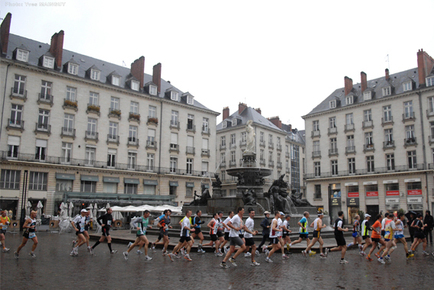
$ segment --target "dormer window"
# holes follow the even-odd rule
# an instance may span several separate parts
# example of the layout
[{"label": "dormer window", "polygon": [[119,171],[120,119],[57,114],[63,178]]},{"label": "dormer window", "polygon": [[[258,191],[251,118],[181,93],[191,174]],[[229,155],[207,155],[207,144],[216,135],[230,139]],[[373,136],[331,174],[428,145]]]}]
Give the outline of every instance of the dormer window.
[{"label": "dormer window", "polygon": [[370,91],[365,91],[363,94],[364,101],[372,100],[372,92]]},{"label": "dormer window", "polygon": [[337,101],[335,100],[333,100],[329,102],[329,108],[336,108],[337,104]]},{"label": "dormer window", "polygon": [[235,118],[236,119],[232,119],[232,125],[233,127],[237,125],[237,119]]},{"label": "dormer window", "polygon": [[178,92],[174,91],[171,91],[171,92],[170,96],[171,100],[176,101],[178,101]]},{"label": "dormer window", "polygon": [[157,86],[151,85],[149,87],[149,94],[155,96],[157,95]]},{"label": "dormer window", "polygon": [[54,67],[54,63],[55,59],[52,57],[47,56],[43,56],[43,67],[49,68],[53,69]]},{"label": "dormer window", "polygon": [[409,91],[413,90],[412,89],[412,82],[410,81],[403,83],[403,90],[404,92]]},{"label": "dormer window", "polygon": [[112,85],[119,86],[120,84],[120,77],[118,76],[112,75],[111,81]]},{"label": "dormer window", "polygon": [[93,68],[93,69],[90,70],[90,79],[95,81],[99,81],[100,75],[101,75],[101,71],[98,70]]},{"label": "dormer window", "polygon": [[346,104],[349,105],[353,104],[354,103],[354,99],[353,95],[349,95],[351,96],[347,96],[346,99]]},{"label": "dormer window", "polygon": [[132,90],[136,91],[140,91],[139,90],[140,83],[139,82],[135,80],[131,80],[131,81],[130,85]]},{"label": "dormer window", "polygon": [[19,49],[17,49],[16,55],[16,59],[20,61],[27,62],[28,62],[29,53],[30,52],[25,50]]},{"label": "dormer window", "polygon": [[187,104],[193,105],[194,104],[194,100],[193,96],[189,95],[187,95],[186,100]]},{"label": "dormer window", "polygon": [[68,73],[73,75],[77,75],[78,73],[78,68],[79,68],[78,64],[70,63],[68,63]]},{"label": "dormer window", "polygon": [[389,86],[387,87],[382,88],[382,92],[383,96],[387,96],[391,95],[391,87]]},{"label": "dormer window", "polygon": [[431,77],[427,77],[426,80],[426,85],[427,87],[434,86],[434,76],[429,76]]},{"label": "dormer window", "polygon": [[225,119],[222,123],[222,126],[223,128],[227,128],[227,123]]}]

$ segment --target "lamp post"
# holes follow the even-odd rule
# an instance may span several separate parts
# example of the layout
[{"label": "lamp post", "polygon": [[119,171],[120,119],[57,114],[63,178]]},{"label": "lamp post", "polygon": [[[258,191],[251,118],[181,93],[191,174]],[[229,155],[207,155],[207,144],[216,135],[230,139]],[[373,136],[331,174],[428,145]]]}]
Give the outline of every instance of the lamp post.
[{"label": "lamp post", "polygon": [[23,225],[25,220],[25,211],[27,195],[27,188],[28,174],[28,170],[25,170],[24,173],[24,178],[21,203],[21,207],[20,226],[20,231],[24,230],[23,229]]}]

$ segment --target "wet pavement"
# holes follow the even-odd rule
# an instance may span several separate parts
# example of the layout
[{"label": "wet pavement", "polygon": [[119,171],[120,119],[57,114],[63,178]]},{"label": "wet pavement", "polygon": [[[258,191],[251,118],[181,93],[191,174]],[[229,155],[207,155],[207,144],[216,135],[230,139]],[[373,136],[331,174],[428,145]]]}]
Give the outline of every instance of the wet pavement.
[{"label": "wet pavement", "polygon": [[[89,255],[84,247],[80,248],[78,257],[70,257],[71,242],[75,234],[59,234],[43,232],[38,234],[39,244],[35,252],[37,258],[31,258],[28,254],[31,247],[31,240],[23,249],[18,260],[14,258],[13,253],[21,241],[21,235],[8,233],[6,243],[12,250],[8,253],[0,253],[0,289],[126,289],[141,289],[145,288],[164,289],[273,289],[293,288],[298,289],[431,289],[434,279],[432,272],[434,264],[434,256],[423,257],[421,245],[415,257],[407,261],[401,243],[392,255],[392,263],[383,266],[376,261],[369,262],[364,258],[360,257],[356,249],[347,251],[348,265],[339,265],[340,252],[330,253],[328,259],[322,259],[317,255],[308,258],[298,253],[292,254],[288,260],[282,260],[279,254],[272,255],[273,263],[264,262],[265,255],[261,255],[256,259],[261,265],[257,267],[250,266],[250,258],[237,257],[238,266],[225,269],[219,267],[222,258],[216,257],[211,253],[201,254],[191,252],[192,263],[182,259],[171,262],[168,257],[163,257],[159,248],[156,252],[150,251],[153,261],[145,261],[143,255],[137,255],[132,250],[128,261],[124,260],[122,253],[126,248],[126,243],[113,243],[113,249],[119,250],[117,254],[111,255],[105,242],[95,249],[96,256]],[[428,245],[428,250],[432,251],[432,247]],[[172,241],[179,238],[173,236]]]}]

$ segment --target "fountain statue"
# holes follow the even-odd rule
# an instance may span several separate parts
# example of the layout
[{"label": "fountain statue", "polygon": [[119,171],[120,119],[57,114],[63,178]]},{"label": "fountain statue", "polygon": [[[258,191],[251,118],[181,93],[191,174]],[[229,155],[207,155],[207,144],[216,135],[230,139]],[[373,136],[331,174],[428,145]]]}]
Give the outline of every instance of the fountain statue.
[{"label": "fountain statue", "polygon": [[193,201],[186,205],[191,206],[206,206],[207,204],[208,199],[211,198],[210,194],[208,189],[203,186],[202,187],[202,194],[200,195],[196,194],[196,191],[194,191],[194,197]]},{"label": "fountain statue", "polygon": [[255,134],[254,129],[252,126],[253,121],[252,120],[248,120],[246,126],[246,148],[244,152],[243,152],[244,154],[253,153],[254,155],[255,151]]}]

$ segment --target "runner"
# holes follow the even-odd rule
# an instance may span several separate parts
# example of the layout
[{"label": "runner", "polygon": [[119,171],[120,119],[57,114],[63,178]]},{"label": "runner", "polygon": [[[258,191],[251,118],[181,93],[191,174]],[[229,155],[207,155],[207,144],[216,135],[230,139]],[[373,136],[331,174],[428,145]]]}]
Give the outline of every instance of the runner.
[{"label": "runner", "polygon": [[192,222],[194,229],[196,230],[192,233],[191,238],[194,244],[194,239],[197,237],[199,237],[200,241],[199,240],[198,251],[200,253],[204,253],[206,252],[202,249],[202,245],[204,238],[203,234],[201,231],[201,224],[205,223],[203,222],[205,221],[201,221],[202,210],[197,210],[195,217],[192,218]]},{"label": "runner", "polygon": [[381,244],[382,245],[378,252],[374,254],[379,260],[381,251],[385,249],[386,245],[384,241],[381,236],[381,227],[382,215],[378,214],[376,218],[376,220],[372,226],[372,231],[371,236],[372,246],[370,250],[366,259],[369,261],[372,261],[371,255],[379,244]]},{"label": "runner", "polygon": [[[159,241],[164,238],[163,237],[163,236],[160,231],[156,241],[153,243],[152,244],[152,250],[154,250],[155,252],[156,245],[163,244],[164,244],[164,241],[162,242]],[[158,226],[159,221],[165,216],[164,211],[163,214],[162,214],[154,220],[154,225]]]},{"label": "runner", "polygon": [[279,217],[280,219],[280,212],[276,210],[275,215],[275,216],[271,223],[271,228],[270,235],[269,235],[272,245],[272,250],[270,251],[265,259],[266,262],[271,263],[273,262],[270,258],[273,253],[281,248],[281,244],[279,240],[279,232],[283,231],[281,230],[283,229],[279,228],[278,222]]},{"label": "runner", "polygon": [[80,213],[80,215],[76,216],[72,222],[71,220],[71,224],[75,231],[77,238],[76,242],[70,254],[72,256],[78,256],[78,250],[80,246],[86,243],[86,239],[84,235],[86,220],[86,215],[88,211],[86,209],[82,209]]},{"label": "runner", "polygon": [[88,232],[89,230],[90,225],[93,220],[90,216],[90,210],[87,210],[86,214],[85,225],[85,229],[83,233],[84,236],[86,240],[87,248],[88,252],[90,252],[91,248],[89,244],[90,237]]},{"label": "runner", "polygon": [[383,253],[378,259],[378,260],[381,264],[385,264],[385,260],[391,261],[390,254],[394,250],[390,248],[394,247],[393,246],[393,241],[394,231],[396,228],[396,224],[394,218],[395,218],[393,214],[389,214],[388,216],[388,220],[385,221],[384,236],[385,243],[386,243],[384,252]]},{"label": "runner", "polygon": [[265,251],[263,250],[262,249],[262,245],[263,247],[267,239],[269,239],[270,227],[270,220],[269,222],[270,213],[269,211],[265,211],[264,214],[264,218],[261,223],[260,225],[262,228],[262,240],[258,247],[263,252]]},{"label": "runner", "polygon": [[416,219],[413,223],[412,226],[415,230],[414,237],[415,239],[411,247],[411,249],[412,253],[416,251],[417,246],[422,242],[423,242],[423,253],[424,255],[428,255],[430,254],[426,252],[427,240],[424,233],[424,230],[427,225],[423,223],[423,218],[421,214],[418,214]]},{"label": "runner", "polygon": [[335,239],[337,243],[337,247],[330,249],[331,252],[336,251],[341,251],[341,257],[340,264],[347,264],[348,262],[349,261],[345,260],[345,256],[347,248],[345,239],[343,233],[344,231],[347,232],[349,228],[343,228],[343,223],[344,215],[343,211],[339,211],[338,213],[338,217],[335,222],[334,225],[334,233]]},{"label": "runner", "polygon": [[110,253],[110,254],[114,254],[118,251],[116,250],[112,250],[111,243],[112,240],[110,235],[110,231],[111,225],[114,221],[112,215],[112,210],[111,208],[107,208],[106,214],[103,215],[97,218],[97,221],[100,226],[101,224],[102,235],[100,239],[93,245],[90,251],[90,252],[93,256],[95,247],[99,245],[102,242],[107,239],[107,243]]},{"label": "runner", "polygon": [[287,214],[281,226],[282,230],[281,251],[282,249],[282,259],[289,258],[289,256],[284,253],[285,247],[286,245],[286,247],[289,252],[291,241],[289,234],[293,232],[289,229],[289,221],[291,217],[289,214]]},{"label": "runner", "polygon": [[302,240],[306,239],[307,245],[307,247],[310,243],[311,242],[309,238],[308,231],[308,224],[309,212],[305,211],[302,218],[298,223],[299,227],[299,239],[291,243],[290,242],[290,247],[291,247],[296,244],[301,242]]},{"label": "runner", "polygon": [[407,260],[408,259],[412,257],[414,257],[414,255],[413,253],[409,253],[408,249],[408,245],[405,238],[403,229],[405,228],[404,223],[405,217],[404,213],[399,213],[398,216],[398,218],[396,222],[396,228],[394,233],[394,237],[395,241],[400,241],[404,246]]},{"label": "runner", "polygon": [[169,252],[167,252],[167,248],[169,243],[169,234],[168,229],[170,228],[171,230],[172,226],[170,224],[171,220],[170,215],[171,215],[171,211],[167,209],[164,212],[164,217],[159,221],[158,225],[160,228],[160,233],[163,237],[163,255],[165,255]]},{"label": "runner", "polygon": [[256,250],[257,248],[255,244],[253,239],[253,235],[259,234],[257,233],[259,232],[254,230],[254,221],[255,211],[251,208],[249,208],[249,216],[246,221],[245,224],[245,232],[244,236],[245,240],[246,248],[245,252],[248,252],[250,248],[251,250],[251,256],[250,254],[251,260],[251,266],[258,266],[261,264],[255,261]]},{"label": "runner", "polygon": [[312,252],[311,249],[316,242],[318,241],[320,245],[320,256],[324,258],[327,257],[328,251],[327,247],[324,254],[323,251],[323,245],[324,243],[322,238],[320,234],[321,234],[321,229],[325,228],[327,226],[321,222],[324,215],[322,212],[319,212],[317,217],[311,225],[312,228],[312,225],[314,229],[312,241],[304,251],[302,251],[303,255],[305,255],[309,254],[309,256],[315,255]]},{"label": "runner", "polygon": [[353,234],[352,232],[353,241],[347,245],[348,248],[354,245],[356,245],[358,244],[360,254],[363,249],[362,240],[362,239],[360,231],[360,216],[358,215],[354,216],[355,220],[353,224]]},{"label": "runner", "polygon": [[23,228],[24,230],[22,242],[19,246],[17,250],[14,254],[15,258],[18,259],[20,250],[24,247],[30,238],[33,242],[32,251],[28,254],[33,258],[37,257],[34,253],[34,252],[38,244],[38,240],[36,234],[35,235],[36,229],[36,218],[37,212],[35,211],[31,211],[30,216],[24,223]]},{"label": "runner", "polygon": [[369,220],[370,220],[371,215],[367,214],[365,214],[365,218],[363,222],[362,221],[361,232],[362,237],[365,242],[365,244],[360,253],[361,256],[365,256],[365,252],[366,250],[372,243],[370,236],[370,232],[371,228]]},{"label": "runner", "polygon": [[10,220],[8,216],[7,215],[7,211],[5,210],[0,210],[1,211],[0,222],[0,243],[2,246],[2,252],[8,252],[11,250],[8,248],[6,248],[5,243],[6,230],[7,230],[9,223],[10,225]]},{"label": "runner", "polygon": [[[214,212],[213,217],[207,225],[208,228],[210,228],[209,234],[210,234],[211,241],[209,243],[202,245],[204,246],[208,246],[213,247],[215,242],[215,249],[218,249],[219,245],[219,241],[217,237],[218,219],[218,214]],[[217,253],[217,251],[214,252]]]},{"label": "runner", "polygon": [[180,239],[176,247],[175,246],[172,252],[168,254],[169,257],[172,262],[174,261],[173,257],[178,257],[176,253],[183,247],[186,247],[186,253],[184,257],[187,261],[192,261],[192,260],[189,255],[191,249],[192,243],[190,236],[190,232],[195,230],[192,226],[190,218],[192,213],[191,210],[187,210],[186,215],[183,219],[181,226]]},{"label": "runner", "polygon": [[224,228],[224,241],[222,245],[220,247],[220,252],[223,248],[223,252],[226,253],[227,253],[229,247],[225,247],[226,243],[231,240],[230,239],[229,235],[230,233],[230,229],[227,225],[229,221],[233,218],[234,214],[233,210],[228,213],[228,217],[223,221],[222,225]]},{"label": "runner", "polygon": [[217,223],[218,221],[217,228],[218,246],[216,246],[216,251],[215,255],[218,256],[223,256],[220,245],[225,242],[224,236],[224,232],[223,219],[222,221],[223,216],[223,212],[221,211],[218,212],[218,216]]},{"label": "runner", "polygon": [[[242,219],[244,212],[244,207],[238,207],[237,213],[226,225],[231,228],[229,233],[230,241],[230,248],[225,257],[220,265],[223,268],[230,268],[225,264],[228,260],[234,265],[232,266],[237,266],[235,259],[243,252],[245,251],[246,247],[242,239],[239,235],[239,232],[245,227],[243,224]],[[235,250],[235,246],[239,246],[239,248],[233,257],[230,257]]]},{"label": "runner", "polygon": [[[128,260],[128,256],[130,251],[134,249],[135,246],[140,246],[140,247],[144,246],[145,256],[145,260],[147,261],[152,260],[152,258],[148,256],[148,248],[149,242],[146,236],[146,232],[147,228],[151,228],[153,227],[149,225],[149,218],[150,214],[149,210],[145,210],[143,214],[143,217],[139,217],[133,220],[132,223],[133,227],[137,229],[135,242],[130,246],[126,252],[123,252],[123,257],[124,255],[125,260]],[[140,248],[137,252],[138,254],[141,253]]]}]

